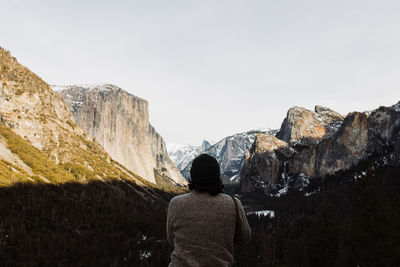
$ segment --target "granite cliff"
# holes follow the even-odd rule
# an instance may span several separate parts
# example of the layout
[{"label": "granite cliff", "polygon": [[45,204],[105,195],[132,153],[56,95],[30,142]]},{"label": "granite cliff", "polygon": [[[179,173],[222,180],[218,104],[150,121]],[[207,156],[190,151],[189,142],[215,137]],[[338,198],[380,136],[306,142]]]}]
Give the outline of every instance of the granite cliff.
[{"label": "granite cliff", "polygon": [[261,186],[268,184],[275,184],[279,180],[281,173],[284,173],[284,161],[293,154],[293,151],[288,144],[272,135],[263,133],[258,133],[254,142],[249,150],[246,151],[245,155],[243,168],[241,169],[240,176],[240,185],[242,193],[252,191],[254,187]]},{"label": "granite cliff", "polygon": [[[48,84],[27,68],[19,64],[17,60],[6,50],[0,47],[0,185],[8,186],[20,182],[45,183],[52,183],[57,184],[69,182],[87,183],[91,181],[114,181],[131,182],[142,186],[150,184],[139,176],[111,158],[107,152],[80,127],[74,123],[74,118],[69,108],[58,93],[53,91]],[[143,187],[146,192],[152,188]],[[139,193],[143,196],[150,195]]]},{"label": "granite cliff", "polygon": [[149,123],[148,102],[127,92],[116,86],[108,84],[101,85],[65,86],[53,86],[53,89],[57,90],[71,110],[76,123],[92,137],[116,160],[132,171],[151,182],[156,183],[159,178],[172,183],[181,184],[186,184],[186,180],[182,176],[169,157],[163,139]]},{"label": "granite cliff", "polygon": [[333,175],[339,171],[347,170],[356,166],[365,160],[374,159],[378,162],[394,165],[398,164],[400,155],[400,103],[389,107],[381,107],[370,112],[353,112],[344,117],[337,113],[328,109],[317,106],[314,112],[298,107],[291,108],[283,122],[280,130],[276,136],[261,134],[257,135],[255,142],[247,153],[244,166],[242,170],[240,183],[242,192],[249,192],[259,188],[267,191],[278,188],[283,189],[290,181],[300,187],[307,184],[310,179],[322,178],[328,175]]},{"label": "granite cliff", "polygon": [[293,107],[288,110],[287,115],[283,122],[279,131],[276,135],[278,138],[290,144],[303,144],[305,145],[318,143],[323,138],[333,135],[341,124],[343,120],[343,116],[336,112],[327,108],[317,105],[314,112],[301,107]]}]

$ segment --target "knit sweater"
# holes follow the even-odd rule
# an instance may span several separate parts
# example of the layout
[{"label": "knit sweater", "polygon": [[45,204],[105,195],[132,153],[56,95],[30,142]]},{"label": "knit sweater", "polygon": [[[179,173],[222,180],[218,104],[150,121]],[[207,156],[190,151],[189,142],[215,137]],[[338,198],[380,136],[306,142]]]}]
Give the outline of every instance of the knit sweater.
[{"label": "knit sweater", "polygon": [[[174,249],[171,255],[171,262],[168,267],[220,267],[232,266],[233,262],[233,254],[234,240],[236,245],[244,245],[249,241],[251,233],[244,210],[239,200],[235,198],[237,205],[237,213],[232,197],[226,194],[221,193],[215,196],[211,196],[207,193],[201,193],[193,190],[192,192],[174,197],[170,202],[168,210],[167,221],[167,238],[169,243]],[[235,221],[238,220],[237,227]],[[237,228],[235,237],[235,227]]]}]

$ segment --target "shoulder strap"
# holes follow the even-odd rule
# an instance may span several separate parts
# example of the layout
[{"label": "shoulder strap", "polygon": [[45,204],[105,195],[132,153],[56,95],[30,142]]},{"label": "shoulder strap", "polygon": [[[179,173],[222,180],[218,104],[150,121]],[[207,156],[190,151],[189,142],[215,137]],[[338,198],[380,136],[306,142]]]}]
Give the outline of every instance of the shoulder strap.
[{"label": "shoulder strap", "polygon": [[236,237],[236,232],[238,228],[238,220],[239,222],[238,215],[238,210],[237,203],[234,197],[232,196],[231,196],[235,205],[236,220],[234,221],[236,221],[235,228],[235,235]]}]

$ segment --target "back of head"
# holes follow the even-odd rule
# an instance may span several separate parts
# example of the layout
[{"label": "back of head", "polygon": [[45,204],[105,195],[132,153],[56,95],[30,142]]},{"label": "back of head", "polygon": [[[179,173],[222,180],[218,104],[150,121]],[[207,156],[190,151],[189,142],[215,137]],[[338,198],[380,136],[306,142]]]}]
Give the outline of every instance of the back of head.
[{"label": "back of head", "polygon": [[223,186],[222,182],[220,178],[220,166],[217,160],[213,157],[207,154],[202,154],[193,160],[191,169],[190,171],[191,179],[189,182],[189,190],[195,190],[201,192],[207,192],[211,195],[216,195],[219,193],[223,192]]}]

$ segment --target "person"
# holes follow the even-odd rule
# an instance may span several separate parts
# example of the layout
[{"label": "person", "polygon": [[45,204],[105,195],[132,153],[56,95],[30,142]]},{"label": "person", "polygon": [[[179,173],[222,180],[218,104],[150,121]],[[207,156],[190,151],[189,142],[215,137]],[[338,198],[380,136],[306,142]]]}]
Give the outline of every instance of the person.
[{"label": "person", "polygon": [[220,178],[220,166],[215,158],[207,154],[202,154],[193,160],[190,172],[189,188],[192,192],[176,196],[172,198],[169,204],[167,216],[167,239],[173,250],[169,267],[198,267],[202,266],[213,267],[225,267],[233,265],[233,257],[234,245],[245,245],[249,240],[251,235],[251,231],[243,208],[239,199],[223,193],[223,184]]}]

